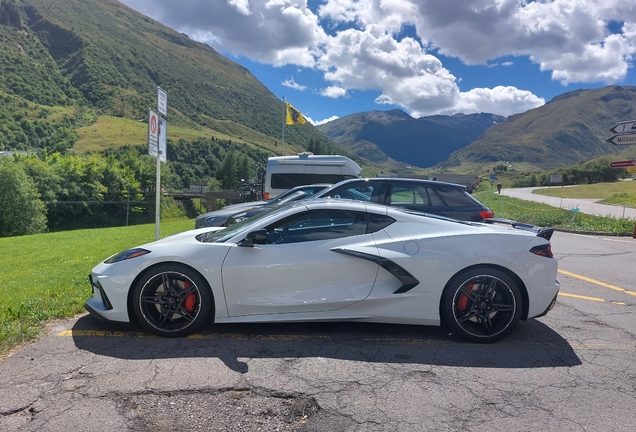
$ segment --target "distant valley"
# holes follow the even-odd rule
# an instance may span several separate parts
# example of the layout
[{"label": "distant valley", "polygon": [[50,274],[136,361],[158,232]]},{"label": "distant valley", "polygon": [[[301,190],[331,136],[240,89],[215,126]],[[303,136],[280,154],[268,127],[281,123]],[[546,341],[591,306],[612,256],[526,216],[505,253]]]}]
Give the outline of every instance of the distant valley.
[{"label": "distant valley", "polygon": [[572,91],[559,96],[538,108],[506,118],[487,113],[464,115],[423,117],[416,120],[400,110],[367,112],[350,115],[322,125],[317,128],[342,147],[360,156],[380,164],[391,160],[439,171],[476,172],[487,166],[502,162],[514,163],[521,169],[528,171],[548,170],[578,164],[603,155],[618,153],[626,149],[604,141],[610,136],[609,128],[621,121],[636,119],[636,86],[608,86],[597,89]]}]

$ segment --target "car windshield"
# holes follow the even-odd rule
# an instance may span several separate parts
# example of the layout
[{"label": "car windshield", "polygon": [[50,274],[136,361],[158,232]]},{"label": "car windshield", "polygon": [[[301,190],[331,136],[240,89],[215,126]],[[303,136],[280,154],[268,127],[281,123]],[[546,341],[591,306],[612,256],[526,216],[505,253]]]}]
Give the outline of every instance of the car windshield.
[{"label": "car windshield", "polygon": [[286,210],[289,207],[283,206],[280,207],[275,207],[272,209],[259,214],[251,218],[245,219],[244,221],[231,225],[228,227],[218,231],[207,232],[196,236],[197,240],[204,243],[222,243],[235,236],[245,231],[250,232],[252,225],[257,224],[262,219]]}]

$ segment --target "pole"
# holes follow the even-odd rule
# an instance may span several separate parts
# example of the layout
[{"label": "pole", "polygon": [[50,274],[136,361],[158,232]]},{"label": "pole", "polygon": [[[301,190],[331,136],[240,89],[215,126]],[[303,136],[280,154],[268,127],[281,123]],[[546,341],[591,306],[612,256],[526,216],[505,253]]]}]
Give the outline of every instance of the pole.
[{"label": "pole", "polygon": [[160,210],[161,188],[160,183],[161,179],[160,170],[160,158],[158,153],[156,160],[157,167],[156,165],[156,195],[155,224],[155,240],[159,240],[160,224]]},{"label": "pole", "polygon": [[284,156],[284,139],[285,133],[286,113],[287,111],[285,98],[284,96],[282,97],[283,103],[283,114],[282,133],[282,156]]},{"label": "pole", "polygon": [[129,217],[130,199],[130,186],[128,186],[127,191],[127,197],[126,216],[126,226],[130,225],[129,224]]},{"label": "pole", "polygon": [[[159,240],[160,234],[160,215],[161,205],[160,201],[161,197],[161,169],[160,167],[161,163],[160,159],[161,151],[158,143],[157,145],[156,170],[156,191],[155,226],[155,240]],[[160,139],[161,130],[158,126],[158,142],[159,143]]]}]

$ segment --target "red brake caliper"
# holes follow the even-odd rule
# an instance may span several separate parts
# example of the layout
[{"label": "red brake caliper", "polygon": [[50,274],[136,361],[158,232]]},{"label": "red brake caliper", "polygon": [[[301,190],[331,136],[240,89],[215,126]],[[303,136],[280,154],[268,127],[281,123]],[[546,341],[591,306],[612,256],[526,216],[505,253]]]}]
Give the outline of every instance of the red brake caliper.
[{"label": "red brake caliper", "polygon": [[[468,305],[469,299],[466,295],[462,293],[459,298],[457,302],[457,307],[458,311],[463,312],[464,310]],[[474,287],[474,283],[469,283],[466,287],[468,290],[473,291]]]},{"label": "red brake caliper", "polygon": [[[187,312],[193,312],[195,308],[196,299],[196,295],[194,293],[190,293],[192,294],[187,295],[184,302],[184,307]],[[184,289],[188,289],[191,285],[188,281],[184,281]]]}]

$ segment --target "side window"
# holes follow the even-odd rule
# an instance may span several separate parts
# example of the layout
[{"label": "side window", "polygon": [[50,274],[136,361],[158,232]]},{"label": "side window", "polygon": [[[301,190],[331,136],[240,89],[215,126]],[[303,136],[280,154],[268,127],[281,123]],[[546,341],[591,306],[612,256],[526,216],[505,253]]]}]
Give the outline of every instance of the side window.
[{"label": "side window", "polygon": [[390,195],[385,202],[386,205],[394,205],[398,206],[403,205],[415,205],[427,207],[435,206],[433,207],[446,206],[440,198],[435,192],[434,188],[418,185],[397,185],[392,187]]},{"label": "side window", "polygon": [[368,213],[368,222],[367,233],[373,233],[378,231],[392,224],[396,220],[388,216],[372,213]]},{"label": "side window", "polygon": [[391,188],[389,200],[387,202],[391,205],[398,205],[418,204],[422,205],[424,202],[422,195],[419,192],[417,187],[405,186],[395,186]]},{"label": "side window", "polygon": [[437,190],[441,196],[448,206],[453,207],[462,206],[474,206],[478,205],[472,197],[466,192],[464,190],[452,188],[438,188]]},{"label": "side window", "polygon": [[275,189],[290,189],[299,186],[320,183],[327,183],[334,184],[344,180],[347,176],[339,174],[315,174],[293,173],[273,173],[271,176],[271,187]]},{"label": "side window", "polygon": [[341,238],[365,234],[367,233],[367,213],[334,209],[327,210],[317,210],[304,212],[290,217],[271,225],[266,229],[269,233],[268,243],[281,244],[304,242]]}]

